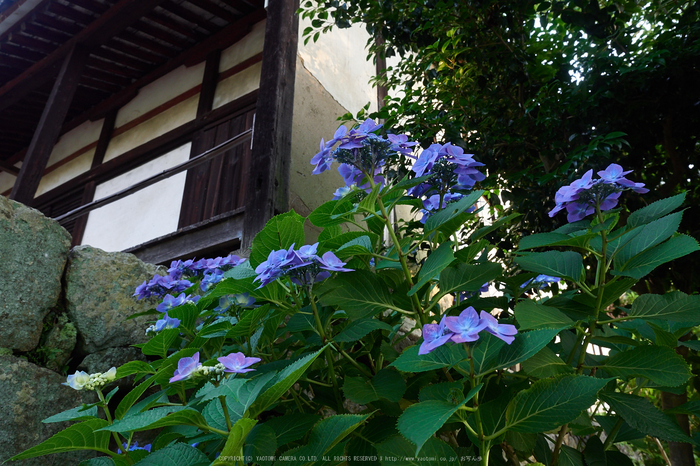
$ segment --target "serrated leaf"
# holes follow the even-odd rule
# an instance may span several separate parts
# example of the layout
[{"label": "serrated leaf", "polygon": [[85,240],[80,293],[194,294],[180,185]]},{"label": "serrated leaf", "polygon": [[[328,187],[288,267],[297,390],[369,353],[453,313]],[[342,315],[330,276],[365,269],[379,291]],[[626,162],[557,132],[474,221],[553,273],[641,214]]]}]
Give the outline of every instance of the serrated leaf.
[{"label": "serrated leaf", "polygon": [[497,370],[508,368],[525,361],[536,354],[552,340],[562,329],[539,329],[523,333],[519,333],[515,336],[515,340],[509,345],[503,346],[491,364],[482,368],[480,375]]},{"label": "serrated leaf", "polygon": [[683,432],[679,426],[655,407],[645,398],[622,393],[602,393],[599,398],[610,405],[617,415],[621,417],[633,428],[650,436],[669,441],[692,443],[692,440]]},{"label": "serrated leaf", "polygon": [[685,199],[686,192],[668,198],[659,200],[632,213],[627,220],[627,227],[632,228],[653,221],[666,215],[682,205]]},{"label": "serrated leaf", "polygon": [[264,305],[250,309],[246,309],[242,314],[237,324],[233,326],[233,328],[226,333],[226,338],[246,337],[252,335],[260,326],[262,320],[269,314],[271,305],[266,304]]},{"label": "serrated leaf", "polygon": [[579,281],[584,271],[582,257],[579,253],[571,251],[549,251],[541,253],[531,253],[525,256],[515,257],[514,262],[524,270],[541,274],[545,274],[551,276],[569,278],[575,281]]},{"label": "serrated leaf", "polygon": [[196,322],[200,312],[195,304],[187,303],[171,309],[168,313],[169,317],[179,319],[180,323],[179,327],[184,328],[191,331],[194,330]]},{"label": "serrated leaf", "polygon": [[421,389],[418,398],[420,402],[435,400],[449,402],[453,404],[461,402],[464,397],[463,390],[465,385],[460,381],[453,381],[427,385]]},{"label": "serrated leaf", "polygon": [[59,413],[42,420],[42,423],[50,423],[83,420],[94,418],[96,418],[98,410],[96,406],[89,407],[86,405],[82,405]]},{"label": "serrated leaf", "polygon": [[448,204],[445,208],[431,216],[431,217],[427,219],[424,229],[426,233],[432,232],[448,222],[452,220],[473,206],[476,201],[480,198],[484,191],[480,190],[476,191],[473,191],[468,195],[456,202]]},{"label": "serrated leaf", "polygon": [[670,238],[669,240],[639,254],[631,259],[621,268],[612,270],[610,274],[617,275],[628,276],[637,279],[641,279],[657,267],[662,264],[687,255],[700,249],[700,247],[695,239],[689,236],[683,234]]},{"label": "serrated leaf", "polygon": [[388,289],[373,273],[363,270],[340,274],[333,281],[329,280],[321,286],[319,290],[321,302],[328,307],[336,305],[345,310],[351,320],[356,320],[374,315],[395,307]]},{"label": "serrated leaf", "polygon": [[298,440],[304,437],[320,419],[319,415],[304,413],[296,413],[274,418],[264,423],[275,431],[278,446],[282,446],[294,441]]},{"label": "serrated leaf", "polygon": [[323,348],[298,360],[288,366],[277,375],[270,387],[257,397],[249,409],[249,413],[252,418],[256,417],[275,402],[281,396],[301,377],[306,370],[316,359],[324,349]]},{"label": "serrated leaf", "polygon": [[484,284],[494,280],[497,277],[501,275],[502,271],[500,264],[494,263],[487,263],[475,265],[469,265],[461,263],[444,269],[440,274],[440,295],[462,291],[478,291]]},{"label": "serrated leaf", "polygon": [[96,431],[110,422],[102,419],[91,419],[86,421],[72,425],[49,438],[43,442],[19,454],[8,459],[12,461],[27,459],[49,454],[81,450],[94,450],[109,454],[111,453],[108,448],[110,439],[109,432]]},{"label": "serrated leaf", "polygon": [[359,204],[360,209],[372,214],[376,213],[376,201],[381,187],[381,183],[377,183],[367,195]]},{"label": "serrated leaf", "polygon": [[528,374],[536,378],[545,378],[574,372],[574,368],[567,364],[548,347],[545,347],[534,356],[527,360],[523,364],[523,370]]},{"label": "serrated leaf", "polygon": [[528,389],[520,392],[509,402],[505,415],[507,429],[518,432],[540,433],[555,429],[577,418],[582,411],[590,407],[596,400],[596,393],[610,380],[581,376],[568,375],[553,379],[545,379],[537,381]]},{"label": "serrated leaf", "polygon": [[603,428],[608,436],[615,427],[619,419],[622,423],[618,430],[613,442],[618,442],[634,440],[644,438],[646,435],[631,427],[620,417],[615,415],[609,416],[599,416],[595,416],[594,418]]},{"label": "serrated leaf", "polygon": [[384,398],[390,401],[397,402],[401,399],[406,389],[406,384],[402,377],[398,372],[388,369],[382,369],[370,380],[366,380],[362,377],[346,377],[343,386],[343,391],[346,397],[352,401],[359,404],[366,404]]},{"label": "serrated leaf", "polygon": [[590,240],[598,236],[598,234],[590,233],[574,236],[551,232],[553,233],[539,233],[523,237],[518,244],[518,250],[524,250],[547,246],[564,246],[584,248],[588,244]]},{"label": "serrated leaf", "polygon": [[252,247],[249,260],[252,268],[256,268],[261,263],[266,261],[271,251],[283,249],[287,249],[293,245],[298,248],[304,245],[305,239],[303,224],[305,219],[293,211],[290,211],[274,217],[268,221],[263,229],[257,234],[253,240]]},{"label": "serrated leaf", "polygon": [[155,374],[155,371],[151,365],[146,362],[142,361],[130,361],[119,367],[117,370],[116,380],[130,375],[137,374]]},{"label": "serrated leaf", "polygon": [[622,265],[626,264],[631,258],[644,251],[664,241],[676,232],[680,224],[682,217],[682,212],[678,212],[656,220],[640,228],[641,231],[628,241],[626,245],[622,246],[615,256],[615,267],[618,268]]},{"label": "serrated leaf", "polygon": [[531,300],[525,300],[518,303],[515,307],[515,315],[516,319],[520,325],[520,330],[525,330],[539,328],[563,328],[575,324],[571,319],[556,308],[537,303]]},{"label": "serrated leaf", "polygon": [[120,402],[115,411],[114,415],[116,420],[121,420],[133,405],[153,383],[155,379],[153,378],[148,378],[130,391]]},{"label": "serrated leaf", "polygon": [[336,250],[336,256],[341,259],[345,259],[355,255],[370,254],[372,253],[372,243],[370,237],[366,235],[348,241]]},{"label": "serrated leaf", "polygon": [[700,295],[687,295],[679,291],[675,291],[664,295],[644,294],[635,299],[630,310],[629,315],[638,318],[656,320],[666,320],[685,323],[694,326],[700,324]]},{"label": "serrated leaf", "polygon": [[160,332],[145,344],[141,349],[144,355],[158,356],[164,359],[167,357],[168,350],[180,336],[180,331],[177,329],[165,329]]},{"label": "serrated leaf", "polygon": [[300,448],[294,450],[293,456],[297,458],[296,462],[292,461],[291,465],[299,465],[314,464],[316,461],[308,460],[301,460],[301,458],[307,458],[311,457],[320,458],[351,433],[361,425],[371,415],[356,415],[345,414],[339,415],[331,416],[322,420],[314,426],[310,434],[308,443]]},{"label": "serrated leaf", "polygon": [[[193,409],[179,406],[175,407],[166,407],[158,408],[131,416],[115,422],[111,425],[103,428],[102,430],[117,432],[137,431],[154,429],[168,426],[183,425],[190,425],[200,427],[208,425],[203,416],[197,411]],[[171,408],[186,408],[175,410]],[[169,408],[170,412],[166,412]],[[152,415],[147,415],[152,412]]]},{"label": "serrated leaf", "polygon": [[308,219],[313,225],[324,228],[339,225],[346,222],[348,217],[356,210],[349,196],[347,196],[339,200],[332,200],[324,203],[309,214]]},{"label": "serrated leaf", "polygon": [[630,350],[618,353],[609,357],[601,368],[611,375],[623,378],[637,376],[646,377],[658,385],[671,387],[678,386],[686,382],[691,376],[690,370],[684,359],[671,348],[650,345],[636,347]]},{"label": "serrated leaf", "polygon": [[359,340],[374,330],[383,330],[391,332],[394,329],[388,324],[379,320],[371,318],[357,320],[352,322],[348,325],[337,335],[332,338],[334,342],[353,342]]},{"label": "serrated leaf", "polygon": [[516,218],[521,216],[523,214],[517,213],[512,213],[505,217],[501,217],[490,225],[477,229],[469,238],[470,242],[473,243],[477,241],[493,231],[495,231]]},{"label": "serrated leaf", "polygon": [[277,447],[277,438],[274,430],[264,424],[259,424],[254,427],[246,438],[243,452],[243,456],[251,458],[253,463],[263,466],[272,464],[273,462],[270,458],[274,458]]},{"label": "serrated leaf", "polygon": [[603,448],[603,444],[597,436],[593,436],[588,439],[584,451],[584,455],[585,461],[587,466],[607,466],[607,462],[605,453],[605,449]]},{"label": "serrated leaf", "polygon": [[193,466],[197,465],[208,464],[209,460],[204,453],[186,443],[179,442],[167,446],[150,454],[136,464],[135,466],[160,466],[164,465],[173,466]]},{"label": "serrated leaf", "polygon": [[465,399],[455,405],[445,401],[431,400],[414,404],[405,409],[403,413],[399,418],[397,424],[398,429],[401,434],[416,445],[415,453],[417,456],[422,447],[429,438],[455,413],[468,401]]},{"label": "serrated leaf", "polygon": [[411,296],[417,292],[423,285],[436,278],[438,274],[444,270],[455,259],[451,242],[446,242],[437,247],[439,248],[430,254],[421,268],[415,284],[406,295]]},{"label": "serrated leaf", "polygon": [[466,353],[461,345],[455,345],[450,347],[443,345],[424,355],[418,355],[419,347],[415,346],[406,349],[390,366],[395,368],[403,372],[423,372],[446,367],[450,367],[466,358]]},{"label": "serrated leaf", "polygon": [[237,456],[239,456],[246,438],[253,427],[257,424],[257,420],[249,418],[241,418],[233,424],[230,432],[221,454],[212,464],[212,466],[231,463],[226,458]]},{"label": "serrated leaf", "polygon": [[459,456],[448,444],[435,437],[430,437],[425,443],[420,451],[420,457],[415,457],[415,445],[400,435],[394,435],[376,446],[377,451],[380,456],[391,459],[391,464],[397,466],[426,466],[426,462],[423,458],[430,458],[430,466],[460,466]]}]

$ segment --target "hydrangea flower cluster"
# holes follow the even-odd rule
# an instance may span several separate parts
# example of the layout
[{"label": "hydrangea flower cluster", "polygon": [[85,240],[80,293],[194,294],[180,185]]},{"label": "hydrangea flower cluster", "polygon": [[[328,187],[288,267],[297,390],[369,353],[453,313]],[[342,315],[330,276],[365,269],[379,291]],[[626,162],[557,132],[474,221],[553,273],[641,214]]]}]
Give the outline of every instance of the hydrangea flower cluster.
[{"label": "hydrangea flower cluster", "polygon": [[224,312],[228,310],[231,306],[238,306],[242,308],[251,308],[255,306],[256,299],[250,296],[249,293],[243,293],[237,294],[226,295],[219,298],[219,305],[212,310],[219,312]]},{"label": "hydrangea flower cluster", "polygon": [[485,175],[475,168],[485,165],[474,160],[472,154],[465,154],[461,147],[447,143],[443,145],[433,144],[422,152],[411,169],[417,177],[430,176],[426,181],[410,189],[407,194],[419,197],[426,195],[431,196],[435,193],[444,195],[451,192],[468,190],[472,189],[475,183],[485,179]]},{"label": "hydrangea flower cluster", "polygon": [[568,186],[561,187],[555,195],[556,207],[549,212],[549,216],[552,217],[566,208],[568,222],[578,221],[596,212],[596,205],[598,205],[601,211],[606,211],[615,207],[622,191],[628,189],[641,194],[649,192],[643,183],[636,183],[624,177],[633,171],[624,171],[620,165],[612,163],[604,171],[598,171],[599,179],[592,179],[593,170],[587,171],[581,179],[576,180]]},{"label": "hydrangea flower cluster", "polygon": [[216,358],[220,362],[213,366],[203,366],[199,361],[199,351],[191,357],[183,357],[178,362],[178,367],[174,372],[173,377],[169,380],[171,384],[178,381],[183,381],[199,375],[204,376],[209,376],[210,374],[219,375],[226,373],[246,373],[255,369],[247,369],[250,366],[261,361],[261,359],[253,357],[247,358],[242,352],[232,353],[224,357]]},{"label": "hydrangea flower cluster", "polygon": [[[374,183],[383,183],[382,169],[391,155],[398,153],[410,156],[416,143],[408,140],[408,136],[390,134],[385,138],[374,133],[383,126],[375,123],[372,119],[367,119],[357,127],[349,130],[344,126],[340,126],[336,131],[332,139],[326,142],[322,139],[319,152],[311,160],[311,164],[315,166],[312,174],[318,174],[330,169],[334,159],[341,163],[338,170],[345,182],[347,188],[357,187],[369,191],[371,183],[362,181],[368,176],[372,176]],[[341,188],[335,194],[334,199],[338,199],[348,193],[347,189]],[[334,149],[335,144],[339,145]]]},{"label": "hydrangea flower cluster", "polygon": [[541,274],[527,281],[521,285],[521,288],[534,288],[540,290],[546,288],[550,284],[559,282],[561,279],[557,277]]},{"label": "hydrangea flower cluster", "polygon": [[422,332],[424,340],[419,349],[418,355],[426,354],[451,340],[456,343],[465,343],[477,341],[481,331],[485,330],[509,344],[513,343],[517,330],[514,325],[506,324],[499,324],[495,317],[482,310],[479,316],[475,309],[470,306],[463,311],[459,316],[443,316],[439,324],[424,324]]},{"label": "hydrangea flower cluster", "polygon": [[181,293],[194,284],[186,278],[202,277],[201,286],[202,290],[206,291],[221,280],[224,272],[240,264],[246,260],[236,255],[230,255],[226,257],[219,257],[212,259],[207,259],[180,261],[173,261],[166,276],[155,275],[150,281],[145,281],[137,287],[133,296],[142,299],[153,297],[162,297],[169,293]]},{"label": "hydrangea flower cluster", "polygon": [[258,275],[253,281],[261,281],[259,288],[268,284],[285,275],[290,277],[292,281],[298,285],[309,285],[330,277],[331,272],[348,272],[354,269],[343,268],[344,264],[335,254],[329,251],[325,253],[320,257],[316,255],[318,243],[302,246],[299,250],[295,250],[293,245],[287,250],[282,249],[270,252],[267,260],[258,265],[255,271]]},{"label": "hydrangea flower cluster", "polygon": [[116,367],[112,367],[105,373],[99,373],[88,374],[83,371],[78,371],[74,374],[68,375],[67,382],[61,384],[71,387],[76,390],[94,390],[99,389],[108,383],[114,381],[116,378],[117,371]]},{"label": "hydrangea flower cluster", "polygon": [[200,299],[200,295],[193,296],[189,295],[185,296],[182,292],[177,298],[169,294],[164,297],[163,300],[156,308],[159,312],[167,313],[167,311],[171,310],[186,303],[194,304]]}]

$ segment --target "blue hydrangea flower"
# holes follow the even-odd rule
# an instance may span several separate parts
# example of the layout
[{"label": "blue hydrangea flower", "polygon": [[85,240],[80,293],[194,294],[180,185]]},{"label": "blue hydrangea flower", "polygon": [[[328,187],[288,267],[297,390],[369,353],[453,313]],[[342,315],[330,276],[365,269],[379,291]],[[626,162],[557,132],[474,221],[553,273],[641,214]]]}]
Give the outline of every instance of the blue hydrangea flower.
[{"label": "blue hydrangea flower", "polygon": [[261,361],[261,358],[247,357],[241,352],[237,353],[232,353],[224,357],[220,357],[216,359],[224,366],[224,372],[229,373],[245,373],[255,370],[247,368],[250,366]]},{"label": "blue hydrangea flower", "polygon": [[224,272],[219,269],[212,269],[214,270],[207,271],[204,276],[200,284],[201,290],[205,292],[212,288],[216,284],[222,280]]},{"label": "blue hydrangea flower", "polygon": [[347,269],[343,267],[346,263],[342,262],[335,254],[329,251],[324,253],[322,257],[317,259],[321,269],[333,272],[349,272],[354,270],[352,269]]},{"label": "blue hydrangea flower", "polygon": [[450,340],[454,334],[446,325],[446,316],[443,316],[439,324],[425,324],[422,330],[423,342],[420,346],[418,354],[421,355],[426,354]]},{"label": "blue hydrangea flower", "polygon": [[83,371],[78,371],[73,374],[67,376],[67,382],[61,384],[71,387],[76,390],[82,390],[85,386],[90,380],[90,375]]},{"label": "blue hydrangea flower", "polygon": [[176,298],[169,294],[164,297],[163,300],[156,308],[159,312],[166,312],[176,307],[183,305],[187,299],[184,293],[182,293]]},{"label": "blue hydrangea flower", "polygon": [[533,288],[542,289],[550,285],[550,284],[559,282],[562,279],[559,277],[550,276],[541,274],[536,277],[527,281],[521,285],[521,288]]},{"label": "blue hydrangea flower", "polygon": [[[128,451],[143,450],[147,450],[145,451],[151,452],[151,444],[147,444],[142,447],[139,446],[137,441],[134,441],[132,445],[128,448]],[[125,441],[123,444],[122,442],[122,446],[126,451],[127,447],[127,443]],[[122,453],[122,449],[118,449],[117,453],[120,454]]]},{"label": "blue hydrangea flower", "polygon": [[479,316],[474,308],[470,306],[463,311],[461,313],[458,317],[451,316],[447,317],[445,323],[448,329],[455,334],[450,338],[456,343],[471,342],[478,340],[478,333],[487,327],[488,324],[480,319]]},{"label": "blue hydrangea flower", "polygon": [[178,369],[175,370],[173,376],[169,381],[171,383],[188,379],[197,371],[203,366],[199,361],[199,351],[191,357],[185,357],[181,358],[178,362]]},{"label": "blue hydrangea flower", "polygon": [[146,331],[146,333],[153,332],[159,332],[165,329],[169,329],[176,328],[180,325],[180,320],[176,318],[169,317],[166,311],[162,319],[157,320],[155,324],[149,327]]},{"label": "blue hydrangea flower", "polygon": [[509,345],[514,341],[517,330],[515,326],[508,324],[499,324],[496,318],[486,311],[481,311],[480,316],[480,320],[486,324],[485,330],[507,343]]}]

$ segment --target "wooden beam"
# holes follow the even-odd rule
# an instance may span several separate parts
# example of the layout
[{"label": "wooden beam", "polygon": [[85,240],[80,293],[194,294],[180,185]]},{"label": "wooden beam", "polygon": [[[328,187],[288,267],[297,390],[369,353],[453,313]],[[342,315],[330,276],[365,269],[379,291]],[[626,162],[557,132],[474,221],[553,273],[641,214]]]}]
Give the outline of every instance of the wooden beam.
[{"label": "wooden beam", "polygon": [[5,162],[0,160],[0,170],[7,172],[15,176],[18,176],[19,174],[20,169],[11,164]]},{"label": "wooden beam", "polygon": [[74,47],[65,58],[29,147],[20,172],[11,192],[10,198],[25,204],[30,204],[33,200],[44,170],[62,127],[73,97],[78,85],[79,79],[88,57],[88,51],[82,48]]},{"label": "wooden beam", "polygon": [[299,5],[299,0],[269,0],[258,102],[255,120],[251,167],[248,175],[249,183],[246,199],[246,222],[242,248],[247,250],[252,244],[253,238],[264,226],[267,221],[278,212],[287,210],[288,201],[289,173],[291,153],[292,118],[298,39],[298,18],[295,13]]},{"label": "wooden beam", "polygon": [[124,30],[144,15],[165,0],[121,0],[78,34],[42,60],[36,63],[17,77],[0,88],[0,112],[19,101],[30,92],[39,87],[50,79],[51,75],[45,76],[53,68],[59,66],[66,56],[70,54],[77,44],[82,44],[89,49],[94,49]]},{"label": "wooden beam", "polygon": [[215,49],[208,54],[206,58],[205,68],[199,98],[197,112],[197,118],[201,118],[212,109],[216,89],[218,81],[221,50],[219,49]]}]

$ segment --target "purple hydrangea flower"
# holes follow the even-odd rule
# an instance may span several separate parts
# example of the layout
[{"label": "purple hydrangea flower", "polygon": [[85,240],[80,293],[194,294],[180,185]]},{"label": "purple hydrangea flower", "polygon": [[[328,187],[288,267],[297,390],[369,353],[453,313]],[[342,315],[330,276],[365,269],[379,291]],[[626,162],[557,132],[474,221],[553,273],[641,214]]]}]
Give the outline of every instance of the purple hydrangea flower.
[{"label": "purple hydrangea flower", "polygon": [[176,318],[169,317],[166,311],[165,315],[160,319],[151,327],[147,331],[151,330],[155,332],[159,332],[165,329],[169,329],[176,328],[180,325],[180,320]]},{"label": "purple hydrangea flower", "polygon": [[486,323],[485,330],[504,341],[509,345],[515,340],[514,336],[518,333],[515,326],[508,324],[499,324],[496,318],[486,311],[481,311],[480,316],[481,321]]},{"label": "purple hydrangea flower", "polygon": [[353,191],[356,186],[354,185],[350,185],[352,186],[344,186],[339,188],[335,191],[333,196],[333,200],[337,200],[341,199]]},{"label": "purple hydrangea flower", "polygon": [[203,366],[199,361],[199,351],[191,357],[185,357],[181,358],[178,362],[178,369],[175,370],[173,376],[168,382],[172,383],[185,380],[189,378],[197,371]]},{"label": "purple hydrangea flower", "polygon": [[322,257],[317,259],[319,263],[321,269],[333,272],[349,272],[354,270],[352,269],[347,269],[343,267],[346,263],[342,262],[333,252],[329,251],[324,253]]},{"label": "purple hydrangea flower", "polygon": [[201,282],[200,285],[201,290],[205,292],[212,288],[216,284],[222,280],[224,272],[219,269],[215,269],[205,273],[204,277]]},{"label": "purple hydrangea flower", "polygon": [[166,312],[176,307],[183,305],[187,299],[184,293],[181,293],[177,298],[169,294],[164,297],[163,300],[156,308],[159,312]]},{"label": "purple hydrangea flower", "polygon": [[467,308],[457,317],[450,316],[446,318],[446,325],[454,334],[451,338],[455,343],[472,342],[478,340],[478,333],[484,329],[488,324],[480,319],[475,309],[471,306]]},{"label": "purple hydrangea flower", "polygon": [[436,348],[446,343],[454,334],[446,325],[446,316],[443,316],[439,324],[426,324],[423,326],[422,333],[424,340],[419,349],[418,355],[427,354]]},{"label": "purple hydrangea flower", "polygon": [[231,373],[245,373],[255,370],[247,368],[251,365],[260,362],[261,358],[247,357],[241,352],[236,353],[232,353],[227,356],[216,358],[225,367],[224,372]]},{"label": "purple hydrangea flower", "polygon": [[[138,442],[134,441],[132,445],[128,448],[128,451],[143,450],[147,450],[145,451],[151,452],[151,444],[147,444],[142,447],[139,447]],[[127,447],[127,443],[122,443],[123,448],[126,450]],[[122,453],[122,449],[118,449],[117,453],[120,454]]]},{"label": "purple hydrangea flower", "polygon": [[541,274],[536,277],[527,281],[521,285],[521,288],[533,288],[542,289],[546,287],[550,284],[559,282],[562,279],[559,277],[550,276]]}]

